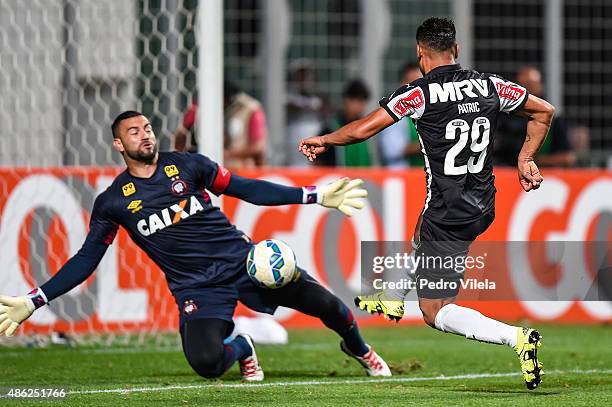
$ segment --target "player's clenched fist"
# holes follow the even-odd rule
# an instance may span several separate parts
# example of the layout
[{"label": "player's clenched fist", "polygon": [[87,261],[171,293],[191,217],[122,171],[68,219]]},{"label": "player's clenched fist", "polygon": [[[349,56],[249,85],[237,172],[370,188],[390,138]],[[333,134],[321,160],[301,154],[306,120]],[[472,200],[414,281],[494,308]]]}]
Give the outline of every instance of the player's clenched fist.
[{"label": "player's clenched fist", "polygon": [[304,154],[308,159],[309,161],[313,161],[316,159],[317,155],[321,154],[327,150],[328,146],[325,141],[324,136],[315,136],[302,140],[299,145],[298,150]]},{"label": "player's clenched fist", "polygon": [[367,198],[367,191],[361,187],[363,184],[363,180],[359,179],[350,180],[349,178],[342,178],[325,186],[317,188],[317,202],[321,205],[330,208],[335,208],[339,210],[347,216],[352,216],[352,209],[361,209],[366,205],[360,198]]},{"label": "player's clenched fist", "polygon": [[31,298],[25,296],[17,297],[12,297],[0,295],[0,334],[1,336],[4,332],[6,336],[12,336],[15,331],[23,321],[30,317],[35,310],[35,306]]},{"label": "player's clenched fist", "polygon": [[518,171],[519,181],[523,189],[527,192],[533,190],[538,189],[543,179],[536,164],[531,159],[526,161],[519,161],[518,166]]}]

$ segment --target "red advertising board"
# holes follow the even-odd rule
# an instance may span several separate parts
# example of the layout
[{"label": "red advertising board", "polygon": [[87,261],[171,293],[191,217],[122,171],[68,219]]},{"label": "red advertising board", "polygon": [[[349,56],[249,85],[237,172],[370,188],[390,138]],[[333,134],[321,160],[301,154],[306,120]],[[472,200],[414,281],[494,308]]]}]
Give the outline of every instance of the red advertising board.
[{"label": "red advertising board", "polygon": [[[410,240],[426,196],[424,173],[420,170],[392,171],[377,169],[352,170],[344,169],[267,169],[259,171],[241,171],[239,174],[297,186],[326,183],[340,176],[365,179],[369,195],[367,207],[351,218],[315,205],[295,205],[280,207],[259,207],[227,197],[222,198],[224,211],[235,224],[256,241],[268,238],[284,239],[294,250],[300,265],[348,302],[360,289],[360,242],[378,240]],[[122,169],[111,168],[67,167],[50,169],[0,168],[0,259],[3,270],[0,277],[1,293],[19,295],[42,283],[78,250],[85,236],[93,199]],[[176,305],[167,288],[163,273],[130,240],[123,229],[95,273],[81,286],[36,313],[26,326],[26,331],[68,330],[85,333],[142,330],[174,330],[177,324]],[[544,170],[544,182],[539,190],[528,193],[521,191],[515,169],[496,169],[497,200],[495,221],[479,241],[610,241],[612,230],[612,173],[595,170]],[[472,304],[487,315],[500,319],[515,320],[524,318],[563,322],[585,322],[611,321],[612,309],[609,302],[582,301],[577,297],[563,301],[537,302],[518,299],[501,301],[479,301]],[[499,256],[497,278],[513,290],[524,281],[550,289],[563,283],[564,264],[548,264],[557,270],[555,277],[543,282],[512,265],[509,257]],[[291,310],[279,310],[277,317],[286,326],[319,326],[319,322]],[[383,324],[387,321],[356,312],[361,324]],[[418,309],[408,306],[406,323],[419,321]],[[528,270],[538,262],[537,256],[526,256]],[[249,314],[248,310],[240,306],[238,314]]]}]

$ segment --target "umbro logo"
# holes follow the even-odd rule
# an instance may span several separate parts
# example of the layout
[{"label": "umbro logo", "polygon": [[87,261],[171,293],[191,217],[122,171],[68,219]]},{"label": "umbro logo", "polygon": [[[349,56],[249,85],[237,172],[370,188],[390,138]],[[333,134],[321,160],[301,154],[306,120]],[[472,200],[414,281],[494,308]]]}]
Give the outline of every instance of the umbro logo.
[{"label": "umbro logo", "polygon": [[142,200],[134,200],[132,201],[131,201],[127,208],[129,210],[133,213],[135,213],[142,209],[143,208],[141,204],[142,202]]}]

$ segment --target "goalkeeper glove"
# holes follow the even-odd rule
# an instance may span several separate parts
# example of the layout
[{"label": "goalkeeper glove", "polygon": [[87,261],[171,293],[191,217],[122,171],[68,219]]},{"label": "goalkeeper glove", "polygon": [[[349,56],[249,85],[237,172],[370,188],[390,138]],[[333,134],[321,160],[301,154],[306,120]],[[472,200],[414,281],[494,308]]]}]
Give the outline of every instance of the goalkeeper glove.
[{"label": "goalkeeper glove", "polygon": [[317,203],[328,208],[335,208],[339,210],[347,216],[352,216],[352,208],[357,209],[361,209],[366,205],[363,201],[357,198],[367,198],[367,191],[361,187],[364,180],[358,179],[351,180],[347,178],[341,178],[325,186],[319,187],[304,187],[304,203]]},{"label": "goalkeeper glove", "polygon": [[30,317],[36,309],[46,304],[46,297],[42,291],[38,288],[33,290],[25,296],[15,297],[0,295],[0,336],[4,332],[6,336],[12,336],[15,331],[23,321]]}]

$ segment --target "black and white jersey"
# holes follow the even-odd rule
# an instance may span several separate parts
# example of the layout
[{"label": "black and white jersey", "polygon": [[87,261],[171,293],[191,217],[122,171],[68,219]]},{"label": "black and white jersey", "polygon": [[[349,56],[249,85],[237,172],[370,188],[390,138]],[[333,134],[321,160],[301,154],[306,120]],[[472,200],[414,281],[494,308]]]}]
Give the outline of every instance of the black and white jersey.
[{"label": "black and white jersey", "polygon": [[494,134],[498,117],[501,112],[510,113],[520,110],[527,101],[528,93],[525,88],[492,74],[483,74],[475,71],[462,69],[458,64],[437,67],[421,78],[396,90],[392,95],[381,100],[380,104],[396,122],[407,116],[414,120],[425,160],[427,195],[423,214],[440,223],[451,224],[469,223],[494,208],[494,197],[495,193],[492,158]]}]

